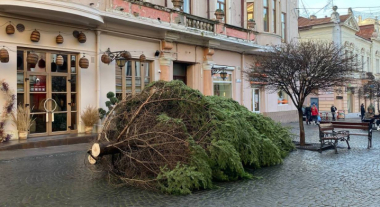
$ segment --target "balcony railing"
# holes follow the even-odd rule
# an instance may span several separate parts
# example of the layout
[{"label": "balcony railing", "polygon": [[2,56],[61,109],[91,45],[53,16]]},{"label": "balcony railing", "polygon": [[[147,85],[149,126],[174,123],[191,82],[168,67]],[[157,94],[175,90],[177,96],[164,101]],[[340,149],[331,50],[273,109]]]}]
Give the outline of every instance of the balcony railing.
[{"label": "balcony railing", "polygon": [[204,19],[190,15],[186,15],[186,26],[189,27],[207,31],[214,32],[214,30],[215,22],[211,20],[205,19]]}]

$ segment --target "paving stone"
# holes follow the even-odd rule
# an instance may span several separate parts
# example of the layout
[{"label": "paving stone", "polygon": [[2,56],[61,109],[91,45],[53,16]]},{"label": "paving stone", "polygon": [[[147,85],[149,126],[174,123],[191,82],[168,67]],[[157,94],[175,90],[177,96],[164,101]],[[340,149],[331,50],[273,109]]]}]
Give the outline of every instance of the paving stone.
[{"label": "paving stone", "polygon": [[[321,153],[310,151],[298,150],[291,153],[281,165],[254,170],[254,175],[263,179],[246,180],[226,183],[217,183],[217,189],[199,191],[187,196],[172,196],[130,187],[115,187],[102,178],[101,174],[96,172],[96,167],[86,164],[85,151],[62,152],[55,154],[44,154],[39,156],[33,153],[28,157],[13,159],[14,158],[0,160],[0,206],[140,206],[147,206],[151,207],[162,206],[168,207],[175,206],[237,206],[241,207],[248,206],[344,206],[377,206],[380,201],[380,189],[378,185],[380,181],[380,132],[374,131],[373,136],[373,148],[368,151],[366,137],[352,137],[350,143],[352,149],[348,150],[344,143],[340,143],[339,154],[335,154],[333,150],[328,150]],[[318,126],[305,126],[307,137],[306,142],[318,142]],[[293,131],[297,132],[298,123],[287,124],[285,125],[293,127]]]}]

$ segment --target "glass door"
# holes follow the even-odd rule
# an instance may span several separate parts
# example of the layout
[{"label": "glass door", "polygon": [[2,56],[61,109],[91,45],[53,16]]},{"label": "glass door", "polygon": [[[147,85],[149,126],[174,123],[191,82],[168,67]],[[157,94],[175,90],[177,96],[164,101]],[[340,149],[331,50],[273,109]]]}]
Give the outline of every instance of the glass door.
[{"label": "glass door", "polygon": [[70,129],[68,129],[70,117],[69,104],[70,103],[69,88],[70,84],[68,84],[70,80],[69,81],[68,75],[55,75],[55,74],[51,76],[51,81],[50,86],[51,86],[49,102],[46,110],[49,116],[49,134],[60,134],[65,133]]},{"label": "glass door", "polygon": [[35,134],[39,134],[41,136],[48,135],[48,118],[47,113],[45,109],[46,102],[49,97],[47,90],[48,78],[47,74],[28,74],[25,80],[28,84],[27,85],[27,97],[26,106],[30,106],[31,115],[34,120],[31,125],[30,132],[31,135]]},{"label": "glass door", "polygon": [[[30,108],[31,114],[33,121],[30,130],[30,137],[65,134],[72,132],[77,132],[77,92],[77,81],[78,69],[77,55],[73,54],[61,54],[46,52],[32,52],[38,55],[38,60],[37,64],[33,65],[27,63],[25,57],[31,52],[26,50],[18,50],[17,91],[17,102]],[[57,63],[57,58],[60,59]]]},{"label": "glass door", "polygon": [[253,88],[252,91],[253,91],[252,98],[252,111],[256,113],[260,113],[260,89],[258,88]]}]

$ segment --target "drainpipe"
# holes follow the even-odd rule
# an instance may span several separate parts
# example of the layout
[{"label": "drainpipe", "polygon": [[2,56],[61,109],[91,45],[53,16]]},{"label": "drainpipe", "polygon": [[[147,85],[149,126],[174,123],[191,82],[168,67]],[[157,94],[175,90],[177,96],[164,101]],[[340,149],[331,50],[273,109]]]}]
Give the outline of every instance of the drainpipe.
[{"label": "drainpipe", "polygon": [[244,62],[245,60],[244,51],[241,55],[241,105],[245,106],[244,105],[244,73],[243,75],[244,69]]},{"label": "drainpipe", "polygon": [[99,108],[100,96],[100,66],[99,59],[100,43],[100,39],[101,31],[97,30],[96,33],[96,44],[95,61],[96,73],[95,77],[96,91],[96,108]]}]

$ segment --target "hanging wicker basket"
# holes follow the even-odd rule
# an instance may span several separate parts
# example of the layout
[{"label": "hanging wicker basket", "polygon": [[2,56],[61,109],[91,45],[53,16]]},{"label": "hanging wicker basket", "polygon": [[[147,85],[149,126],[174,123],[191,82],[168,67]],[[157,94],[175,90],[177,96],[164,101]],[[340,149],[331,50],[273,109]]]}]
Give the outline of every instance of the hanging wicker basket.
[{"label": "hanging wicker basket", "polygon": [[64,41],[64,39],[62,35],[60,33],[56,38],[56,43],[58,44],[62,44]]},{"label": "hanging wicker basket", "polygon": [[145,62],[146,60],[146,56],[143,54],[141,54],[139,60],[140,58],[140,62]]},{"label": "hanging wicker basket", "polygon": [[83,69],[87,69],[89,67],[89,63],[88,59],[84,56],[81,58],[80,58],[79,62],[79,66]]},{"label": "hanging wicker basket", "polygon": [[130,52],[126,51],[125,51],[121,53],[121,56],[125,58],[127,61],[133,58],[132,57],[132,56]]},{"label": "hanging wicker basket", "polygon": [[8,51],[4,48],[3,48],[1,49],[0,50],[0,61],[3,63],[8,63],[9,61],[9,55]]},{"label": "hanging wicker basket", "polygon": [[58,66],[62,66],[64,64],[64,60],[62,56],[63,55],[58,55],[56,59],[56,63]]},{"label": "hanging wicker basket", "polygon": [[38,61],[38,55],[34,53],[29,53],[27,56],[27,62],[31,68],[34,68]]},{"label": "hanging wicker basket", "polygon": [[82,31],[78,36],[78,41],[81,43],[85,43],[86,41],[86,36]]},{"label": "hanging wicker basket", "polygon": [[7,25],[6,29],[6,33],[9,35],[16,33],[15,32],[15,28],[12,24],[8,24],[10,25]]},{"label": "hanging wicker basket", "polygon": [[106,54],[103,54],[101,57],[101,61],[106,64],[109,64],[111,62],[111,58]]},{"label": "hanging wicker basket", "polygon": [[36,30],[35,30],[31,33],[31,37],[30,38],[32,42],[39,42],[40,38],[40,32],[39,32]]}]

